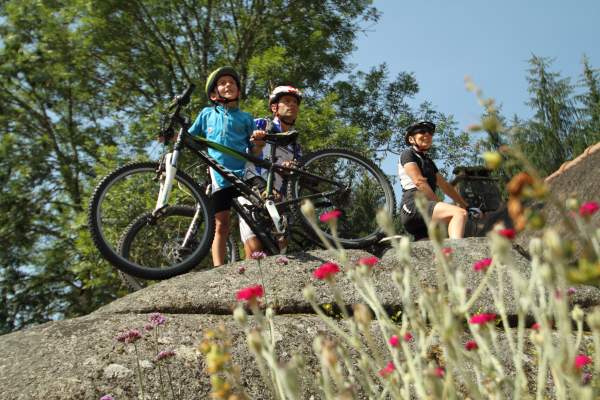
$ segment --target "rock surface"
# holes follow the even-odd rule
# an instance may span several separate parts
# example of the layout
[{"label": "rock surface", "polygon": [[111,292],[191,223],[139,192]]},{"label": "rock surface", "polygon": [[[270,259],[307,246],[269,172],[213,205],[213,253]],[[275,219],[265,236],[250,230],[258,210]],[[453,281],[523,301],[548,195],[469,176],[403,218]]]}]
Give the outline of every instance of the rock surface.
[{"label": "rock surface", "polygon": [[[243,287],[261,282],[256,260],[223,267],[208,271],[191,273],[154,285],[115,301],[84,317],[49,323],[0,337],[0,399],[97,399],[106,394],[112,394],[117,399],[135,399],[138,388],[135,357],[132,346],[125,346],[114,339],[117,333],[129,328],[143,328],[149,313],[157,311],[164,313],[168,319],[163,331],[159,350],[175,349],[177,355],[170,367],[183,399],[208,399],[210,385],[202,358],[197,355],[197,347],[206,331],[222,323],[231,335],[233,361],[242,366],[241,379],[252,399],[269,399],[253,358],[247,347],[243,331],[231,318],[236,291]],[[328,331],[323,322],[314,314],[302,295],[303,287],[313,283],[320,303],[334,302],[327,285],[312,278],[312,270],[331,258],[323,250],[289,256],[289,265],[278,265],[274,256],[261,261],[267,295],[275,297],[280,305],[275,321],[278,352],[284,362],[295,353],[301,354],[309,366],[309,371],[316,371],[318,364],[312,349],[312,341],[319,333]],[[486,241],[480,237],[448,242],[444,244],[454,249],[453,257],[456,267],[464,272],[467,286],[473,288],[479,283],[482,274],[472,271],[472,263],[489,254]],[[391,271],[399,266],[393,251],[388,251],[374,269],[373,278],[383,304],[393,309],[401,308],[398,292],[390,277]],[[423,287],[435,287],[437,283],[431,242],[412,243],[413,271]],[[148,339],[143,339],[138,346],[148,392],[159,397],[157,368],[152,361],[157,352]],[[600,304],[600,290],[592,287],[579,287],[572,301],[587,307]],[[338,284],[347,304],[361,303],[348,278],[340,277]],[[302,376],[303,398],[319,398],[314,375]],[[495,312],[489,293],[484,293],[480,302],[475,304],[479,311]],[[515,301],[508,283],[505,287],[505,300],[509,314],[515,310]],[[517,261],[519,271],[526,277],[528,273],[527,262],[515,251],[511,256]],[[348,251],[349,257],[353,262],[370,254],[360,251]],[[239,265],[245,265],[245,274],[237,273]]]}]

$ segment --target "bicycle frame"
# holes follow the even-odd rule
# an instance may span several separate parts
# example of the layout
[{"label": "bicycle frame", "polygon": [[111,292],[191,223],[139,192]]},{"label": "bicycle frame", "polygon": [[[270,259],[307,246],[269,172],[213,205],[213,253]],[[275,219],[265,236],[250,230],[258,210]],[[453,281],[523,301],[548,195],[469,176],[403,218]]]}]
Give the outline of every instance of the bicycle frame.
[{"label": "bicycle frame", "polygon": [[[255,207],[266,210],[273,223],[277,234],[283,235],[285,233],[280,212],[291,204],[298,203],[304,200],[325,197],[347,189],[337,182],[293,167],[287,167],[244,153],[202,137],[194,137],[188,133],[186,124],[182,124],[172,153],[167,153],[161,163],[161,168],[164,164],[165,179],[160,188],[157,203],[153,212],[155,216],[168,205],[168,200],[177,168],[177,163],[183,148],[188,148],[208,166],[220,174],[236,188]],[[303,175],[319,181],[330,183],[339,189],[304,196],[291,200],[274,203],[273,184],[275,174],[282,176],[293,174]],[[221,165],[204,150],[205,147],[211,148],[231,156],[251,163],[257,166],[268,170],[266,190],[267,195],[264,199],[242,180],[231,171]],[[245,220],[269,252],[275,254],[280,251],[277,242],[268,235],[263,227],[259,226],[245,208],[234,202],[234,208],[241,218]],[[199,212],[195,215],[182,245],[185,246],[192,235]],[[274,160],[277,143],[271,142],[271,159]]]}]

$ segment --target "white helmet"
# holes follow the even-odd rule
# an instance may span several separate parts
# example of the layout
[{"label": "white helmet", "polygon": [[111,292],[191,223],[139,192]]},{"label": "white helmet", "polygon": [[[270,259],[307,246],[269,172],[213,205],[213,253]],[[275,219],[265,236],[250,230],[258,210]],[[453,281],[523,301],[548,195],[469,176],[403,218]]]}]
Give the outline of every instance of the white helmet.
[{"label": "white helmet", "polygon": [[269,97],[269,106],[279,101],[280,98],[285,95],[289,95],[294,96],[297,100],[300,105],[302,98],[302,94],[300,90],[292,86],[277,86],[271,93]]}]

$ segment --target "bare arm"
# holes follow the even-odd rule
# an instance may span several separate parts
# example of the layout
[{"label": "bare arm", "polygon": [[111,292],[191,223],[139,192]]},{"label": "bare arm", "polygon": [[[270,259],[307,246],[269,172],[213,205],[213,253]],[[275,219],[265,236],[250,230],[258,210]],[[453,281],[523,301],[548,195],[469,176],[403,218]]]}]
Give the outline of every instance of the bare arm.
[{"label": "bare arm", "polygon": [[422,175],[421,171],[415,162],[410,162],[403,165],[406,173],[411,179],[415,185],[418,190],[424,193],[424,194],[429,200],[438,202],[440,201],[428,183],[426,178]]},{"label": "bare arm", "polygon": [[461,207],[467,209],[468,205],[461,195],[457,192],[455,188],[447,182],[445,178],[438,172],[436,175],[436,181],[437,185],[441,188],[443,192],[451,198]]}]

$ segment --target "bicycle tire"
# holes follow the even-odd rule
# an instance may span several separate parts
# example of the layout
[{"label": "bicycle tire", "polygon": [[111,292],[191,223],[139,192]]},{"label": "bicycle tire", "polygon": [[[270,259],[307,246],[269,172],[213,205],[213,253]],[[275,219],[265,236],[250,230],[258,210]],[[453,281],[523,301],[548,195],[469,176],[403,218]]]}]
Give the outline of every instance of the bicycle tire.
[{"label": "bicycle tire", "polygon": [[[103,257],[121,271],[134,277],[153,280],[166,279],[187,272],[196,266],[208,253],[214,236],[215,224],[212,204],[198,184],[188,175],[180,170],[176,173],[170,199],[171,204],[183,206],[199,207],[202,218],[201,236],[197,247],[184,259],[169,265],[141,265],[122,256],[119,251],[119,243],[123,233],[128,231],[131,224],[139,220],[140,216],[148,216],[153,209],[159,187],[157,176],[158,163],[150,162],[136,162],[119,168],[104,178],[95,189],[88,210],[88,223],[93,241]],[[160,211],[166,212],[172,206]],[[160,220],[160,213],[156,220]]]},{"label": "bicycle tire", "polygon": [[[302,169],[315,175],[341,183],[345,189],[337,194],[313,200],[317,215],[336,209],[343,212],[337,221],[338,231],[337,237],[341,245],[348,248],[364,248],[376,242],[383,236],[383,232],[376,222],[376,214],[379,209],[385,209],[392,218],[395,212],[395,197],[393,189],[387,177],[379,167],[361,155],[349,150],[332,148],[320,150],[306,155],[299,160]],[[300,210],[299,200],[305,196],[333,190],[334,186],[324,180],[307,177],[297,174],[290,181],[288,187],[288,199],[295,201],[291,205],[295,218],[312,232],[309,222]],[[324,232],[326,239],[333,240],[333,235],[328,224],[317,221],[319,228]]]},{"label": "bicycle tire", "polygon": [[[144,221],[151,217],[151,212],[139,217],[133,222],[122,236],[118,248],[119,252],[124,258],[131,259],[131,250],[136,238],[145,226]],[[118,275],[123,285],[128,291],[132,292],[146,288],[151,281],[135,277],[118,270]],[[239,253],[239,245],[233,235],[229,235],[226,245],[226,263],[231,264],[240,260]],[[171,216],[178,216],[192,219],[195,213],[195,208],[184,206],[174,206],[164,215]],[[210,268],[210,266],[200,266],[195,267],[195,270],[204,270]]]}]

